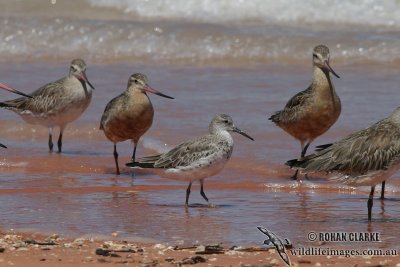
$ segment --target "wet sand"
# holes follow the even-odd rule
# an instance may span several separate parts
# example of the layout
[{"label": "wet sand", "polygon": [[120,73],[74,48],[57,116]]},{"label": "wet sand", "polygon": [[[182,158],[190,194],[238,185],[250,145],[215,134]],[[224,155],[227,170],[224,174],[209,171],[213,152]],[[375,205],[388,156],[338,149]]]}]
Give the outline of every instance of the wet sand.
[{"label": "wet sand", "polygon": [[[14,229],[18,231],[39,232],[49,235],[54,232],[71,239],[89,235],[96,236],[118,233],[119,241],[160,243],[166,246],[221,243],[225,246],[261,246],[264,239],[255,226],[267,227],[283,238],[288,238],[296,246],[317,245],[307,240],[307,232],[379,232],[382,238],[381,242],[329,243],[323,246],[369,248],[398,249],[400,213],[399,206],[400,183],[397,174],[388,181],[386,201],[375,200],[372,225],[367,224],[367,209],[368,187],[352,188],[335,183],[318,174],[300,184],[287,178],[293,173],[282,163],[299,155],[301,145],[267,120],[267,116],[282,108],[289,97],[306,88],[311,79],[311,68],[308,64],[295,66],[275,65],[250,66],[241,68],[137,65],[128,63],[94,64],[88,63],[87,76],[95,87],[91,105],[81,118],[68,126],[65,132],[62,154],[49,154],[47,146],[47,129],[26,124],[16,115],[9,111],[1,110],[0,141],[9,148],[0,150],[0,224],[3,229]],[[133,177],[131,169],[123,168],[120,176],[115,175],[112,145],[98,129],[100,117],[107,102],[125,89],[128,76],[136,71],[147,74],[151,86],[177,99],[172,101],[150,94],[155,110],[154,124],[138,146],[137,157],[144,156],[163,151],[187,139],[206,133],[210,119],[217,113],[229,113],[238,126],[256,139],[254,143],[240,136],[234,136],[235,144],[232,158],[223,171],[205,182],[205,191],[216,208],[207,207],[199,194],[199,184],[194,184],[191,197],[192,207],[185,211],[184,204],[186,183],[161,178],[154,174],[138,171]],[[327,133],[316,140],[313,146],[330,142],[371,124],[388,115],[399,103],[397,96],[400,78],[392,66],[372,68],[356,65],[337,65],[334,61],[330,64],[342,78],[333,81],[343,104],[343,111],[337,123]],[[47,82],[64,76],[69,62],[62,64],[49,63],[0,64],[0,71],[5,82],[24,92],[30,92]],[[118,145],[121,165],[129,160],[132,150],[130,141]],[[276,256],[249,254],[244,256],[252,265],[269,257],[279,260]],[[94,245],[83,254],[93,257],[92,265],[98,263],[93,254]],[[365,259],[358,257],[342,262],[363,263]],[[14,97],[1,91],[0,98],[4,100]],[[3,255],[19,260],[15,251]],[[379,257],[370,261],[375,265],[386,258]],[[321,259],[327,263],[340,258]],[[320,258],[311,257],[312,265]]]}]

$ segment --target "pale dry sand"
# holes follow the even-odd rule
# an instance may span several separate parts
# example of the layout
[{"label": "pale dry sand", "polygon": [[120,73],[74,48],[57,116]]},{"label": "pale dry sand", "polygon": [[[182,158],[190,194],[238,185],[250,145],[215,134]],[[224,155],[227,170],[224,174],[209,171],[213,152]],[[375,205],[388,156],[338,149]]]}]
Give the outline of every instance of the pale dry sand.
[{"label": "pale dry sand", "polygon": [[[200,246],[183,248],[172,247],[165,244],[143,243],[136,243],[121,241],[115,241],[115,237],[111,236],[109,241],[95,239],[86,237],[74,239],[61,237],[56,234],[46,236],[42,234],[14,232],[0,232],[0,266],[29,266],[33,267],[60,266],[176,266],[190,265],[203,266],[277,266],[285,266],[274,249],[258,251],[263,248],[255,247],[249,248],[250,252],[237,251],[226,248],[219,254],[197,254],[205,249]],[[337,257],[298,257],[290,256],[293,266],[400,266],[400,257],[353,257],[349,258]],[[100,253],[108,255],[98,255]]]}]

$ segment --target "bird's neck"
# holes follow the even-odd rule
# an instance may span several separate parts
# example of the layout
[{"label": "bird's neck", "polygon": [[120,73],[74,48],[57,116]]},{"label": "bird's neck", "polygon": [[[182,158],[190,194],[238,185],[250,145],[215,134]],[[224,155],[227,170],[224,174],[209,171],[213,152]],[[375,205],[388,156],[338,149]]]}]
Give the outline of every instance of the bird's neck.
[{"label": "bird's neck", "polygon": [[216,135],[220,137],[228,143],[230,144],[233,143],[233,139],[231,135],[228,131],[219,129],[213,129],[213,131],[210,131],[210,134]]},{"label": "bird's neck", "polygon": [[331,81],[329,72],[327,72],[316,66],[314,66],[314,72],[313,76],[312,85],[311,84],[312,89],[320,93],[325,94],[329,93],[333,98],[335,91],[334,87]]},{"label": "bird's neck", "polygon": [[68,78],[74,78],[79,80],[77,76],[75,76],[71,71],[68,76]]},{"label": "bird's neck", "polygon": [[312,84],[317,87],[328,87],[332,86],[329,73],[316,66],[314,66],[313,77]]},{"label": "bird's neck", "polygon": [[135,101],[136,104],[151,104],[151,103],[150,99],[146,93],[141,91],[142,90],[137,90],[133,89],[133,90],[128,89],[127,92],[128,96]]}]

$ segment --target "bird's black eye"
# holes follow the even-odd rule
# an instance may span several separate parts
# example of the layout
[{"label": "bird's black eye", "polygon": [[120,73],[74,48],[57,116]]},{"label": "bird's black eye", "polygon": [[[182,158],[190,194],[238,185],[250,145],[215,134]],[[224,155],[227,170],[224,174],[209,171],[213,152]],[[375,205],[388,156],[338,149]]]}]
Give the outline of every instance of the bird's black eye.
[{"label": "bird's black eye", "polygon": [[224,120],[224,123],[229,123],[229,121],[228,120]]},{"label": "bird's black eye", "polygon": [[134,81],[136,84],[139,83],[139,82],[136,78]]}]

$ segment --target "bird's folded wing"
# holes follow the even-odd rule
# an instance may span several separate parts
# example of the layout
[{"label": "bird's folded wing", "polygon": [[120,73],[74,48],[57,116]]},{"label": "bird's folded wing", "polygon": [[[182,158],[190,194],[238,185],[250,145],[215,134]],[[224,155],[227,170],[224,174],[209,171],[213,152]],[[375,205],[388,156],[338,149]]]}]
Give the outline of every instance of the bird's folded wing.
[{"label": "bird's folded wing", "polygon": [[130,164],[129,166],[138,166],[157,168],[169,168],[186,167],[197,163],[198,162],[204,162],[211,156],[221,151],[218,143],[212,142],[209,141],[210,136],[208,135],[181,144],[175,147],[169,151],[163,154],[141,158],[135,163]]},{"label": "bird's folded wing", "polygon": [[379,170],[386,170],[395,162],[400,158],[400,129],[388,120],[383,120],[370,127],[354,133],[343,139],[305,158],[306,165],[304,171],[317,171],[338,172],[349,175],[360,175]]}]

